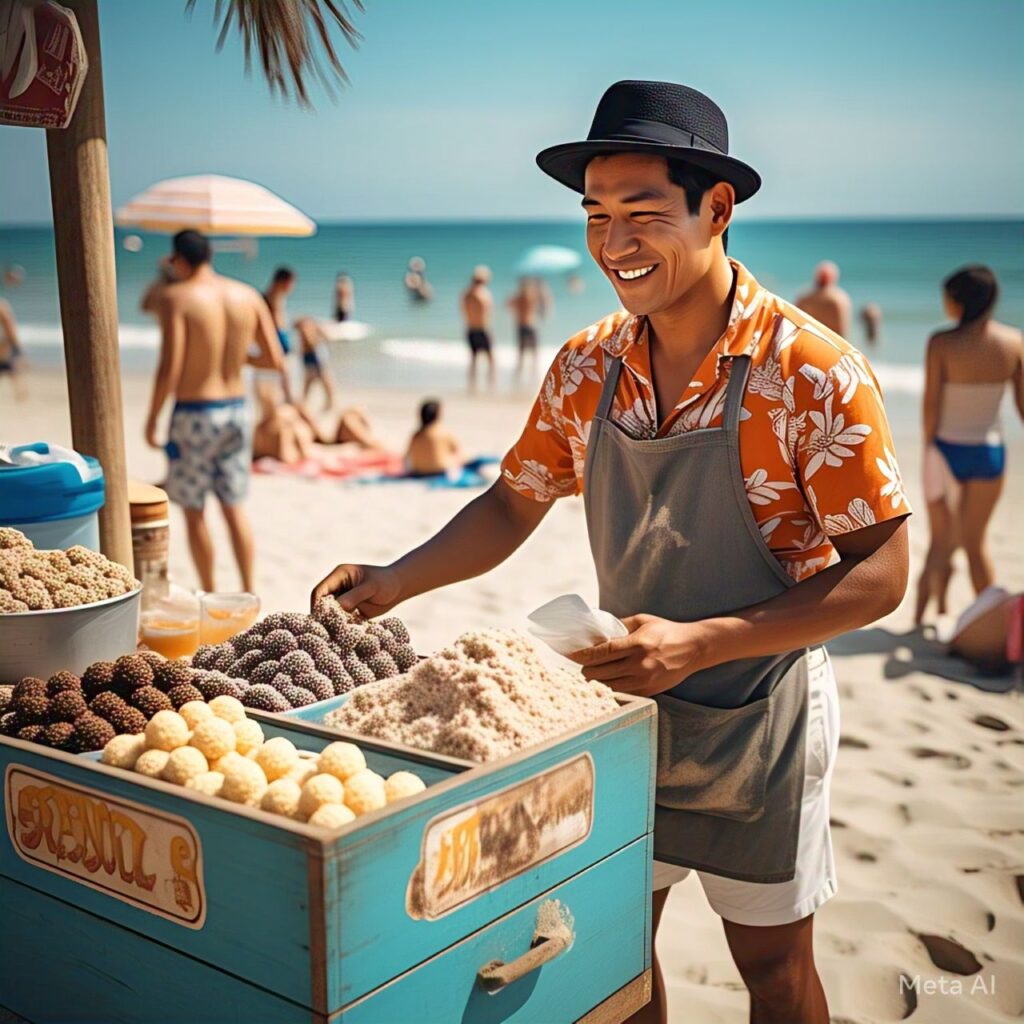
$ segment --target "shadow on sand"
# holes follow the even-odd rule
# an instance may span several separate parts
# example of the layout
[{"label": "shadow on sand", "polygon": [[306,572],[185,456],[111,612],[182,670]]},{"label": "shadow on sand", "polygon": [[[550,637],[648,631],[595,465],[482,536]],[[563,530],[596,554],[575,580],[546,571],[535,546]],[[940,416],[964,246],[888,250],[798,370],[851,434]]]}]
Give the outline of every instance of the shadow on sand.
[{"label": "shadow on sand", "polygon": [[896,633],[881,627],[870,627],[846,634],[828,642],[827,647],[832,657],[839,657],[866,654],[885,654],[884,675],[886,679],[897,679],[914,672],[923,672],[956,682],[968,684],[986,692],[1001,693],[1010,691],[1014,686],[1012,674],[987,673],[961,659],[946,653],[946,646],[937,640],[931,632],[917,629],[904,633]]}]

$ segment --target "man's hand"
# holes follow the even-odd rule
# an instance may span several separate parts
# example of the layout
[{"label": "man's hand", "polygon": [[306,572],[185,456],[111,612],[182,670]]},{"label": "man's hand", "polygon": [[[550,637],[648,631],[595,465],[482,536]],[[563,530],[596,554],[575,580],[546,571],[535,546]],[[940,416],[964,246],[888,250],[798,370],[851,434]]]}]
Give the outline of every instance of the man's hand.
[{"label": "man's hand", "polygon": [[163,450],[164,446],[159,440],[157,434],[158,417],[151,415],[147,420],[145,428],[145,438],[148,445],[154,449]]},{"label": "man's hand", "polygon": [[570,657],[582,666],[584,677],[604,683],[617,691],[638,696],[651,697],[670,689],[703,667],[704,638],[700,623],[679,623],[642,613],[622,620],[630,634],[575,653]]},{"label": "man's hand", "polygon": [[327,596],[336,596],[343,609],[350,612],[357,610],[363,615],[370,618],[385,614],[402,599],[400,580],[395,570],[389,567],[343,564],[338,566],[318,584],[311,595],[311,607],[320,599]]}]

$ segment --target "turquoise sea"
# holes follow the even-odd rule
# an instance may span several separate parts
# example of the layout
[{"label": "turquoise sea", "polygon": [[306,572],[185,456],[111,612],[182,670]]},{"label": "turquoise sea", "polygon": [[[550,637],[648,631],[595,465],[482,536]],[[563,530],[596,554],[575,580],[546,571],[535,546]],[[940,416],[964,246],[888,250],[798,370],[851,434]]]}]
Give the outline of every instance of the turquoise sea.
[{"label": "turquoise sea", "polygon": [[[553,352],[568,336],[618,306],[613,291],[585,253],[582,220],[570,222],[353,224],[326,224],[310,239],[261,239],[254,258],[234,251],[217,254],[217,269],[263,288],[277,265],[291,265],[299,275],[288,312],[327,318],[332,312],[334,276],[341,270],[353,275],[356,287],[356,318],[371,327],[367,340],[334,346],[335,365],[342,382],[445,390],[462,386],[465,356],[457,299],[475,263],[487,263],[494,271],[495,335],[501,365],[512,366],[514,337],[511,319],[501,304],[515,285],[514,263],[527,246],[546,243],[572,247],[581,253],[582,292],[571,293],[564,278],[551,279],[556,307],[540,333],[543,349]],[[1024,221],[821,221],[744,223],[741,218],[730,231],[730,251],[767,287],[790,299],[806,285],[818,260],[834,259],[857,308],[870,301],[881,306],[884,317],[881,340],[869,353],[889,394],[920,392],[922,351],[929,332],[943,323],[939,282],[954,269],[968,262],[987,262],[1003,285],[998,317],[1024,326]],[[19,288],[0,285],[0,292],[13,306],[28,353],[36,364],[58,364],[61,337],[51,228],[0,228],[0,267],[17,263],[26,274]],[[159,258],[168,250],[167,236],[141,234],[142,250],[132,253],[123,245],[128,232],[116,231],[120,335],[125,369],[149,370],[156,360],[156,325],[138,310],[138,300]],[[429,304],[413,304],[404,293],[401,280],[409,257],[423,256],[435,296]],[[863,347],[863,334],[857,322],[851,340]]]}]

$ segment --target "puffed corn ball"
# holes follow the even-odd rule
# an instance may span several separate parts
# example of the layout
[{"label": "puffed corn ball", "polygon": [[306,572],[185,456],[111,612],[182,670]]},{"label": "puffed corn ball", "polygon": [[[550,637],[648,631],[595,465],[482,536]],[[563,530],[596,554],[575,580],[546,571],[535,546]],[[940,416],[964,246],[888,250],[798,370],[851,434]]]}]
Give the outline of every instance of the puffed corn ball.
[{"label": "puffed corn ball", "polygon": [[385,806],[386,802],[385,787],[385,780],[378,774],[369,769],[364,769],[349,778],[344,787],[344,803],[354,812],[357,817],[379,808]]},{"label": "puffed corn ball", "polygon": [[353,744],[339,741],[328,744],[321,753],[318,760],[318,767],[320,772],[325,772],[335,776],[344,783],[349,777],[366,768],[365,758],[361,750]]},{"label": "puffed corn ball", "polygon": [[241,756],[228,762],[224,771],[224,781],[219,795],[231,801],[257,807],[267,787],[267,779],[262,769],[257,763]]},{"label": "puffed corn ball", "polygon": [[145,739],[143,734],[123,734],[113,737],[104,747],[101,756],[102,763],[122,768],[131,769],[145,749]]},{"label": "puffed corn ball", "polygon": [[415,774],[405,771],[399,771],[388,777],[385,783],[385,797],[387,804],[422,791],[426,788],[424,782]]},{"label": "puffed corn ball", "polygon": [[329,828],[336,828],[355,820],[356,816],[350,808],[344,804],[324,803],[310,816],[308,824]]},{"label": "puffed corn ball", "polygon": [[170,752],[155,748],[143,752],[135,762],[134,768],[136,772],[152,778],[157,778],[161,777],[170,757]]},{"label": "puffed corn ball", "polygon": [[298,810],[302,790],[300,785],[292,779],[285,777],[272,781],[268,786],[262,797],[260,805],[263,810],[288,817],[294,818],[298,816]]},{"label": "puffed corn ball", "polygon": [[298,754],[293,744],[287,739],[283,737],[275,737],[263,744],[259,749],[255,759],[266,775],[268,781],[273,781],[287,774],[298,762]]},{"label": "puffed corn ball", "polygon": [[206,702],[198,700],[193,700],[185,703],[179,708],[178,713],[186,722],[189,728],[194,730],[198,724],[204,721],[209,720],[215,717],[213,712],[210,707]]},{"label": "puffed corn ball", "polygon": [[184,746],[176,749],[170,753],[165,767],[162,774],[163,779],[178,785],[184,785],[191,779],[207,772],[208,768],[208,763],[206,758],[200,750],[194,746]]},{"label": "puffed corn ball", "polygon": [[175,711],[167,710],[161,710],[156,713],[148,723],[145,730],[145,742],[147,747],[170,751],[185,745],[189,742],[190,731],[189,726],[185,719]]},{"label": "puffed corn ball", "polygon": [[236,739],[235,732],[231,724],[223,719],[214,717],[198,723],[194,729],[189,743],[211,761],[218,759],[236,748]]},{"label": "puffed corn ball", "polygon": [[264,741],[264,734],[259,724],[252,719],[244,718],[231,724],[235,737],[236,750],[241,754],[247,754],[261,745]]},{"label": "puffed corn ball", "polygon": [[297,764],[284,777],[292,780],[296,782],[301,786],[310,778],[318,773],[317,763],[316,759],[300,758]]},{"label": "puffed corn ball", "polygon": [[344,803],[345,787],[335,776],[325,773],[321,773],[312,776],[302,786],[298,809],[300,813],[308,818],[324,803]]},{"label": "puffed corn ball", "polygon": [[217,771],[206,771],[190,779],[185,783],[185,787],[212,796],[219,795],[224,782],[224,775]]},{"label": "puffed corn ball", "polygon": [[210,701],[208,707],[217,717],[232,724],[237,723],[245,719],[245,709],[242,703],[236,698],[226,694],[222,694]]},{"label": "puffed corn ball", "polygon": [[243,756],[236,751],[230,751],[214,761],[210,765],[210,770],[219,772],[223,774],[227,772],[228,767],[234,760],[244,760]]}]

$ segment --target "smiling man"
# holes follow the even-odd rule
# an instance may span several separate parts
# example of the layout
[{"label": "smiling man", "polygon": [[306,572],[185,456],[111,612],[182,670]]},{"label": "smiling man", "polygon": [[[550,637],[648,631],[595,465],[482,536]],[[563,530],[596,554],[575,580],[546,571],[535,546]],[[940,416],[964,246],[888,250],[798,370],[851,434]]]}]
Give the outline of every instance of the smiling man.
[{"label": "smiling man", "polygon": [[[481,573],[505,560],[530,535],[557,498],[582,493],[602,606],[624,620],[629,635],[576,655],[586,674],[623,692],[655,697],[659,705],[653,922],[656,931],[670,886],[695,869],[712,907],[722,918],[731,953],[750,992],[752,1022],[826,1024],[829,1012],[813,959],[812,914],[837,891],[829,828],[829,790],[838,737],[838,701],[824,641],[877,619],[899,605],[907,581],[906,503],[878,385],[863,357],[844,340],[759,285],[742,265],[726,256],[726,236],[735,205],[757,192],[761,178],[729,153],[726,117],[707,96],[679,84],[618,82],[602,97],[587,141],[555,146],[538,155],[540,168],[583,196],[589,250],[625,307],[570,338],[555,359],[521,437],[503,461],[503,478],[427,543],[387,567],[340,564],[313,592],[341,594],[343,606],[378,615],[406,598]],[[665,988],[656,956],[654,997],[636,1021],[666,1020]]]}]

